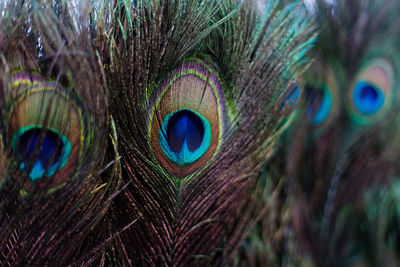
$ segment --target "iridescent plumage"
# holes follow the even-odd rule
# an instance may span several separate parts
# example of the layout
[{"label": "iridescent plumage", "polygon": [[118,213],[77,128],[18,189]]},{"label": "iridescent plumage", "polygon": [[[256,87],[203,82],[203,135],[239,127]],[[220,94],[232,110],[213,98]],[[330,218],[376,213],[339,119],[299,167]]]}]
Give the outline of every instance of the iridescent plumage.
[{"label": "iridescent plumage", "polygon": [[99,175],[105,165],[104,160],[108,131],[108,101],[103,73],[99,58],[93,48],[88,21],[89,6],[81,5],[83,9],[79,12],[66,3],[55,3],[43,1],[17,1],[4,3],[1,12],[0,49],[1,96],[0,195],[0,265],[10,266],[86,263],[94,256],[91,250],[82,246],[84,238],[101,217],[109,204],[109,197],[116,188],[119,179],[113,180],[111,175],[105,177],[107,183],[103,183]]},{"label": "iridescent plumage", "polygon": [[299,7],[293,5],[284,9],[278,8],[278,1],[263,1],[265,8],[261,9],[258,1],[190,1],[135,2],[134,8],[124,2],[116,6],[110,43],[112,56],[106,69],[111,95],[111,112],[115,118],[121,144],[120,148],[124,182],[129,184],[113,203],[110,216],[118,230],[135,221],[129,228],[119,234],[113,250],[108,251],[109,259],[120,259],[119,264],[148,265],[219,265],[229,263],[241,240],[264,205],[260,198],[265,188],[262,179],[256,179],[260,168],[272,152],[279,126],[281,100],[292,85],[295,72],[301,69],[299,64],[309,47],[312,32]]},{"label": "iridescent plumage", "polygon": [[275,145],[284,128],[289,105],[283,104],[293,90],[295,74],[301,70],[314,33],[301,7],[295,4],[283,8],[278,0],[266,1],[215,0],[131,1],[91,1],[94,3],[43,0],[6,3],[1,13],[0,52],[1,95],[0,104],[0,168],[0,263],[7,265],[90,265],[219,265],[231,263],[234,253],[255,219],[265,208],[265,181],[259,174],[263,165],[275,152]]},{"label": "iridescent plumage", "polygon": [[295,124],[291,142],[288,148],[288,167],[286,173],[288,181],[287,204],[291,210],[295,244],[292,252],[303,257],[317,266],[347,266],[351,257],[350,247],[361,240],[354,240],[351,232],[347,226],[355,215],[347,210],[350,205],[358,206],[362,204],[365,192],[372,187],[384,185],[390,181],[396,171],[394,145],[398,131],[398,103],[400,95],[398,74],[400,69],[398,57],[399,52],[398,45],[400,39],[396,33],[397,15],[400,10],[399,3],[392,1],[369,0],[367,1],[339,1],[331,3],[324,1],[317,1],[316,17],[320,30],[318,41],[312,55],[315,59],[309,70],[303,75],[304,101]]}]

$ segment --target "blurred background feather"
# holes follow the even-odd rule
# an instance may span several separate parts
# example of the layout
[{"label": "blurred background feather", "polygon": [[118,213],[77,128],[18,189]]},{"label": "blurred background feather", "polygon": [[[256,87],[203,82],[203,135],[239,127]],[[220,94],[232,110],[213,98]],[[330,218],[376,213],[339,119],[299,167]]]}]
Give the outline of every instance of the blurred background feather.
[{"label": "blurred background feather", "polygon": [[238,263],[256,266],[266,262],[273,266],[397,266],[399,257],[396,203],[396,181],[390,184],[398,172],[398,113],[399,109],[398,68],[399,21],[397,17],[400,3],[393,1],[320,1],[316,2],[310,10],[310,16],[315,18],[319,31],[316,46],[310,55],[313,61],[310,67],[300,78],[300,86],[303,90],[299,107],[293,114],[293,123],[281,140],[282,147],[274,159],[265,168],[265,176],[276,184],[284,183],[280,191],[270,192],[268,205],[270,210],[248,237],[236,259]]}]

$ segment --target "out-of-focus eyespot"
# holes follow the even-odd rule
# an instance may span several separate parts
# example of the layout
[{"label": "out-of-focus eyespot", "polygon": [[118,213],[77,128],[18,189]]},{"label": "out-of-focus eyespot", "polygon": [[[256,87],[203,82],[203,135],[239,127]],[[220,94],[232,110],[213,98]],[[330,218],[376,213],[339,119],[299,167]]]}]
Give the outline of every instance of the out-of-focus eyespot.
[{"label": "out-of-focus eyespot", "polygon": [[374,122],[383,116],[390,107],[392,103],[392,96],[394,71],[392,65],[388,60],[378,58],[368,62],[359,72],[351,85],[346,101],[348,110],[351,117],[356,121],[364,124],[368,124]]},{"label": "out-of-focus eyespot", "polygon": [[43,188],[50,189],[63,184],[73,177],[78,168],[83,146],[85,139],[85,128],[84,109],[79,100],[68,91],[57,83],[52,81],[46,81],[40,78],[27,74],[16,74],[11,85],[12,95],[13,100],[8,109],[9,131],[12,151],[18,164],[16,171],[21,174],[16,177],[27,177],[23,181],[25,190],[35,184]]},{"label": "out-of-focus eyespot", "polygon": [[281,105],[281,110],[285,108],[287,108],[292,109],[296,107],[299,102],[299,100],[301,92],[300,88],[298,85],[294,85],[292,89],[293,90],[290,90],[288,95],[285,98]]},{"label": "out-of-focus eyespot", "polygon": [[340,109],[340,103],[338,99],[338,89],[336,81],[334,76],[329,69],[326,69],[319,73],[319,77],[317,79],[320,83],[305,83],[305,99],[306,109],[309,121],[315,130],[322,131],[326,127],[331,124]]},{"label": "out-of-focus eyespot", "polygon": [[332,109],[333,98],[331,93],[327,86],[323,84],[323,86],[310,92],[309,97],[308,113],[311,118],[312,125],[320,125],[326,121]]}]

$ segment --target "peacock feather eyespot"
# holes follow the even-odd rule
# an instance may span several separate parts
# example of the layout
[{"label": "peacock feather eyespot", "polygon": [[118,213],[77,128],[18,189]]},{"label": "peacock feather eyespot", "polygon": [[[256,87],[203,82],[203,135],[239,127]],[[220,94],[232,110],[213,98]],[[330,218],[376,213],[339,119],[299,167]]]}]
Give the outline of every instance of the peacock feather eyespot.
[{"label": "peacock feather eyespot", "polygon": [[296,107],[299,101],[299,97],[301,93],[301,90],[299,86],[297,85],[295,85],[290,92],[287,98],[287,101],[285,102],[288,102],[289,106],[293,108]]},{"label": "peacock feather eyespot", "polygon": [[332,108],[332,104],[333,100],[332,99],[332,95],[330,91],[326,85],[325,84],[322,88],[322,99],[319,107],[313,118],[312,123],[315,124],[320,124],[324,122],[328,117],[330,113]]},{"label": "peacock feather eyespot", "polygon": [[41,184],[39,185],[53,188],[62,184],[72,177],[77,169],[82,152],[85,135],[85,125],[83,108],[79,100],[56,82],[43,80],[39,77],[25,74],[14,74],[10,92],[13,100],[9,105],[8,110],[9,130],[11,138],[11,147],[18,162],[18,171],[30,178],[24,180],[24,189],[28,188],[35,183]]},{"label": "peacock feather eyespot", "polygon": [[353,92],[353,96],[352,96],[355,108],[361,113],[366,115],[370,115],[375,113],[381,109],[384,103],[385,99],[384,95],[379,88],[370,83],[366,81],[361,80],[356,83]]},{"label": "peacock feather eyespot", "polygon": [[[306,110],[311,124],[317,132],[323,131],[335,119],[339,109],[339,103],[338,88],[335,76],[334,77],[332,70],[328,67],[317,65],[313,67],[316,69],[317,73],[311,75],[317,75],[317,82],[307,83],[305,84],[306,100]],[[312,81],[313,77],[310,77],[308,80]]]},{"label": "peacock feather eyespot", "polygon": [[281,110],[288,108],[292,110],[293,109],[298,105],[301,92],[301,90],[299,86],[298,85],[294,85],[293,87],[285,97],[280,107]]},{"label": "peacock feather eyespot", "polygon": [[325,122],[329,116],[332,108],[333,97],[327,85],[323,85],[317,89],[313,89],[313,92],[310,93],[307,111],[311,119],[311,123],[314,125],[319,125]]},{"label": "peacock feather eyespot", "polygon": [[[26,173],[28,169],[30,169],[29,178],[34,181],[43,177],[49,177],[55,174],[57,170],[62,170],[68,161],[72,146],[69,140],[63,135],[59,134],[56,130],[34,126],[28,126],[22,128],[15,133],[12,138],[11,143],[13,150],[17,152],[18,157],[21,162],[19,168],[22,172]],[[31,161],[33,166],[30,168],[28,165]],[[36,161],[32,162],[32,158],[36,158]],[[38,155],[35,157],[35,151]]]},{"label": "peacock feather eyespot", "polygon": [[279,108],[279,115],[281,116],[278,123],[277,130],[278,128],[277,133],[282,133],[287,129],[289,128],[296,116],[296,109],[299,102],[300,96],[302,93],[301,87],[299,85],[295,84],[287,93],[283,95],[283,100],[281,104],[276,107]]},{"label": "peacock feather eyespot", "polygon": [[377,120],[383,116],[385,112],[390,108],[392,102],[391,99],[394,75],[394,71],[392,65],[388,60],[381,58],[377,58],[368,62],[359,72],[356,76],[350,88],[347,98],[347,110],[353,120],[362,124],[368,124]]},{"label": "peacock feather eyespot", "polygon": [[194,60],[184,64],[175,71],[163,84],[159,89],[159,96],[155,104],[151,117],[149,127],[149,141],[154,155],[168,173],[175,177],[182,178],[187,176],[206,165],[217,151],[221,141],[222,129],[222,115],[221,86],[212,68],[200,60]]}]

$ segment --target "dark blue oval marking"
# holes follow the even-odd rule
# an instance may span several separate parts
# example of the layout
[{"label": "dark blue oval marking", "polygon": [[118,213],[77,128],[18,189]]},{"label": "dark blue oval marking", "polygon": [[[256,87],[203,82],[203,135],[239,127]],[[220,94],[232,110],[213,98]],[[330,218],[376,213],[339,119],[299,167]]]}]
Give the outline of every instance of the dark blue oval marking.
[{"label": "dark blue oval marking", "polygon": [[204,127],[202,121],[199,116],[188,110],[181,110],[173,115],[169,120],[167,126],[167,141],[171,149],[176,153],[181,151],[183,143],[186,140],[189,151],[192,152],[196,150],[200,146],[204,136]]},{"label": "dark blue oval marking", "polygon": [[205,154],[211,143],[211,127],[209,122],[201,115],[189,109],[182,109],[175,112],[168,114],[164,119],[159,130],[159,143],[165,155],[171,160],[180,165],[191,164]]},{"label": "dark blue oval marking", "polygon": [[300,92],[301,92],[299,87],[296,85],[295,85],[290,92],[281,105],[281,109],[282,109],[287,105],[291,108],[295,108],[297,105],[299,101]]},{"label": "dark blue oval marking", "polygon": [[366,115],[370,115],[375,113],[381,109],[384,104],[385,98],[381,90],[373,85],[365,81],[357,82],[353,91],[353,102],[356,109],[361,113]]},{"label": "dark blue oval marking", "polygon": [[67,163],[71,150],[71,145],[68,139],[64,136],[51,129],[44,129],[40,127],[33,126],[29,126],[21,129],[14,134],[12,138],[12,147],[17,154],[21,161],[19,168],[22,172],[26,173],[28,168],[30,168],[29,178],[30,177],[32,181],[42,178],[45,174],[48,177],[52,176],[58,170],[62,169]]},{"label": "dark blue oval marking", "polygon": [[332,108],[333,98],[331,93],[326,85],[324,85],[319,89],[314,89],[316,88],[306,86],[308,94],[307,101],[307,114],[311,119],[311,123],[315,125],[323,123],[328,117],[330,113]]}]

